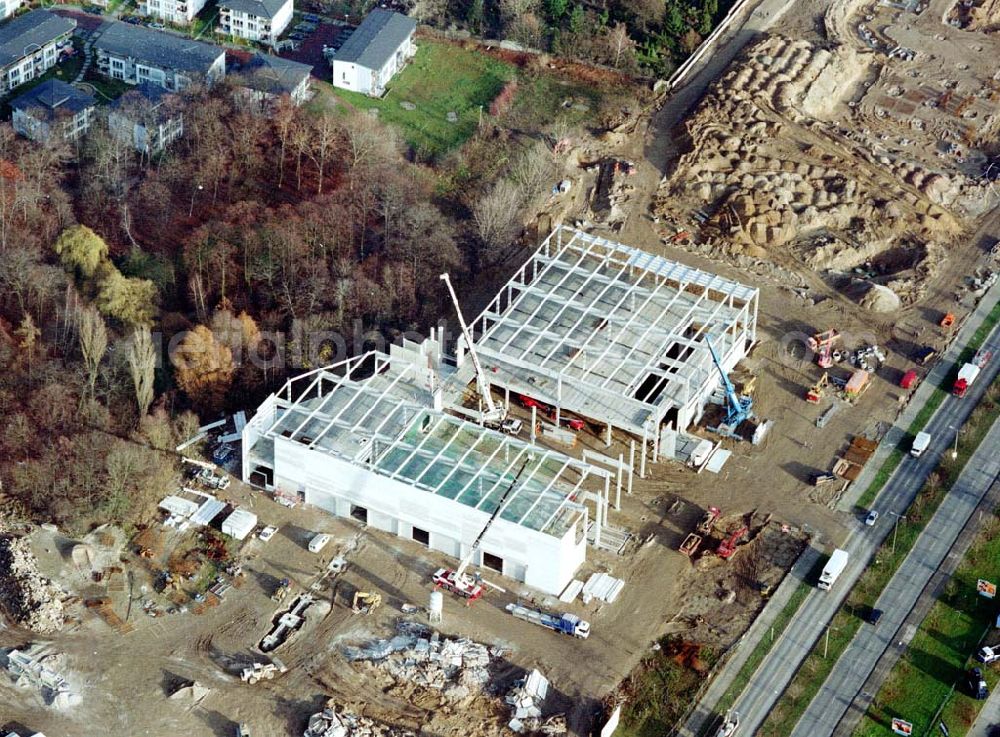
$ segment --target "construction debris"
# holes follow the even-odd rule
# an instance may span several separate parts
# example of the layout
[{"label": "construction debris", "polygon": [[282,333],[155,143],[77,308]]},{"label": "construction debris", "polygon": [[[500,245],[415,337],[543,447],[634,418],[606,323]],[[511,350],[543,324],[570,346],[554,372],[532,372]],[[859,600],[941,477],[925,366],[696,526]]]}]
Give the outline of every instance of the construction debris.
[{"label": "construction debris", "polygon": [[5,666],[15,684],[22,688],[34,688],[40,691],[46,703],[60,709],[78,705],[82,701],[79,693],[75,692],[59,671],[64,665],[65,656],[60,653],[48,653],[43,645],[34,644],[24,650],[14,649],[7,653]]},{"label": "construction debris", "polygon": [[413,623],[403,622],[399,624],[399,633],[390,640],[377,640],[360,647],[346,647],[343,652],[350,661],[370,661],[397,681],[437,690],[449,701],[459,702],[482,692],[490,680],[489,667],[493,658],[499,657],[501,651],[466,638],[442,639],[439,633],[429,631]]},{"label": "construction debris", "polygon": [[302,627],[305,621],[305,612],[317,601],[311,594],[303,594],[296,598],[289,609],[278,617],[273,628],[261,641],[260,648],[264,653],[274,650],[283,644],[296,632]]},{"label": "construction debris", "polygon": [[199,704],[212,690],[194,681],[180,686],[170,694],[169,699],[177,701],[184,701],[193,704]]},{"label": "construction debris", "polygon": [[37,560],[26,539],[4,534],[0,536],[0,603],[8,613],[19,625],[37,633],[48,634],[59,631],[63,627],[64,615],[61,591],[51,580],[41,575],[38,569]]},{"label": "construction debris", "polygon": [[625,581],[613,577],[605,573],[596,573],[591,575],[585,584],[582,591],[582,599],[584,604],[589,604],[594,597],[606,603],[614,603],[624,586]]},{"label": "construction debris", "polygon": [[415,733],[407,730],[380,723],[368,718],[343,711],[338,714],[333,703],[329,702],[327,707],[310,717],[304,737],[416,737]]},{"label": "construction debris", "polygon": [[529,720],[539,720],[542,714],[542,708],[548,692],[549,682],[542,673],[537,670],[532,670],[523,678],[516,682],[505,698],[506,703],[512,707],[512,718],[508,726],[514,731],[519,733],[530,727],[525,723]]}]

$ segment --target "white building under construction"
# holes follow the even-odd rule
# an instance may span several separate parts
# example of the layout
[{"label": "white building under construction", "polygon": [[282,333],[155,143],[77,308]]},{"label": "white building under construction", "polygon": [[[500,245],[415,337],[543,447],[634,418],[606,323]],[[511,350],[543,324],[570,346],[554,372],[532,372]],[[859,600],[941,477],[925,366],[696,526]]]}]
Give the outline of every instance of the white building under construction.
[{"label": "white building under construction", "polygon": [[463,558],[503,498],[503,506],[472,561],[548,593],[561,593],[585,559],[588,512],[584,484],[603,493],[606,504],[609,472],[565,455],[483,427],[443,411],[437,344],[429,340],[420,346],[393,347],[393,355],[371,353],[296,377],[265,401],[243,431],[243,478],[255,485],[278,489],[341,517],[353,516],[378,529],[402,536],[457,558]]},{"label": "white building under construction", "polygon": [[[664,429],[683,430],[701,418],[706,402],[721,383],[705,340],[709,337],[726,372],[733,370],[755,340],[759,290],[671,260],[566,227],[558,227],[516,273],[472,324],[475,348],[491,385],[506,392],[508,401],[515,392],[551,406],[559,416],[567,412],[605,426],[609,439],[612,427],[634,435],[657,458]],[[460,376],[472,374],[459,349]]]},{"label": "white building under construction", "polygon": [[[462,559],[495,511],[500,510],[471,561],[551,594],[562,592],[585,559],[588,536],[599,547],[606,527],[612,463],[592,452],[584,455],[599,467],[539,443],[530,426],[520,438],[484,427],[468,404],[468,385],[475,382],[482,398],[486,384],[506,395],[507,407],[515,392],[554,407],[556,424],[568,414],[605,426],[609,444],[613,428],[631,434],[642,444],[641,463],[658,457],[663,439],[697,421],[720,380],[705,339],[710,338],[727,372],[745,355],[755,336],[758,290],[730,280],[579,231],[559,227],[475,320],[470,334],[482,368],[478,378],[461,339],[455,367],[442,364],[438,339],[392,347],[389,355],[374,352],[298,376],[264,402],[242,432],[243,480],[293,496],[339,516],[350,517]],[[620,494],[624,465],[620,458],[615,483]],[[487,401],[494,426],[502,415]]]}]

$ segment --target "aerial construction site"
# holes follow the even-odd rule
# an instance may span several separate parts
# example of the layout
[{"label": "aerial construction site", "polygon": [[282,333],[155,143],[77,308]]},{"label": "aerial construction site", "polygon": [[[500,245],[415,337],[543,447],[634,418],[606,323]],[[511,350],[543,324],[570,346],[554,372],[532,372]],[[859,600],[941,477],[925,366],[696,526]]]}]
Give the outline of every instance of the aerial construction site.
[{"label": "aerial construction site", "polygon": [[[136,528],[105,525],[78,536],[7,513],[0,517],[0,600],[8,625],[0,629],[0,726],[23,735],[425,735],[674,735],[699,695],[808,547],[830,554],[864,521],[856,481],[902,410],[997,278],[1000,229],[1000,10],[995,2],[764,1],[740,5],[685,80],[656,89],[615,135],[589,137],[557,156],[558,180],[572,183],[525,214],[526,235],[499,268],[472,283],[443,274],[438,287],[449,312],[427,334],[296,373],[260,403],[206,422],[176,448],[176,488]],[[978,355],[964,375],[966,389],[989,358]],[[681,680],[658,683],[655,671],[664,661]]]}]

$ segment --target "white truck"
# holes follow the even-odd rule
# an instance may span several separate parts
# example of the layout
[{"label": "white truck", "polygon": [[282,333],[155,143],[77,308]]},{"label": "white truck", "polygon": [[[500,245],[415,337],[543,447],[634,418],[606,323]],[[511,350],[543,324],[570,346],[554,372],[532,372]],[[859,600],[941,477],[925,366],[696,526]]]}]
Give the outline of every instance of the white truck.
[{"label": "white truck", "polygon": [[921,431],[916,434],[912,443],[910,453],[914,458],[919,458],[929,446],[932,439],[932,437],[929,433]]},{"label": "white truck", "polygon": [[840,549],[836,549],[831,555],[822,572],[819,578],[818,587],[823,590],[829,590],[846,567],[849,557],[847,551]]},{"label": "white truck", "polygon": [[957,397],[964,397],[968,389],[978,377],[984,367],[988,364],[992,357],[992,352],[988,350],[982,349],[976,353],[972,360],[961,367],[953,387],[953,394]]},{"label": "white truck", "polygon": [[510,603],[506,608],[512,615],[518,618],[563,634],[569,634],[577,638],[586,639],[590,633],[590,623],[571,613],[565,613],[561,615],[550,614],[539,610]]}]

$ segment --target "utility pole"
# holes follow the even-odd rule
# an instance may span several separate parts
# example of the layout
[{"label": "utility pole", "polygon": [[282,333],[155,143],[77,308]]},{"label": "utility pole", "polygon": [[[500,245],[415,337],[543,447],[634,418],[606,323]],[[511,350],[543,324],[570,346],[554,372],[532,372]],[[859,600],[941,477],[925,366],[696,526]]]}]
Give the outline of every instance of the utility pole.
[{"label": "utility pole", "polygon": [[954,426],[949,425],[948,427],[955,432],[953,449],[951,455],[952,460],[956,460],[958,456],[958,442],[961,429]]},{"label": "utility pole", "polygon": [[899,520],[902,519],[905,521],[907,519],[905,515],[901,515],[891,511],[888,512],[896,518],[895,521],[893,534],[892,547],[892,552],[895,552],[896,543],[896,539],[898,528]]}]

